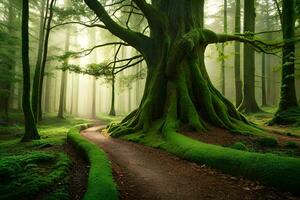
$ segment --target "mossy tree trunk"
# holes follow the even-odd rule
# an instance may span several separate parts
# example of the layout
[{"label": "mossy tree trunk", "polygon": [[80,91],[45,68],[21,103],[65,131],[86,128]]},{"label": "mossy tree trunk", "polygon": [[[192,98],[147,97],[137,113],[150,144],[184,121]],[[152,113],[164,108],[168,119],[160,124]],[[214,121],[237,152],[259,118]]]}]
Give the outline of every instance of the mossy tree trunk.
[{"label": "mossy tree trunk", "polygon": [[138,108],[127,116],[121,123],[110,126],[109,130],[113,136],[118,136],[135,132],[142,130],[146,132],[150,130],[156,122],[161,124],[157,131],[164,134],[167,134],[177,130],[181,124],[186,124],[192,129],[199,131],[204,131],[208,130],[208,124],[239,132],[248,131],[252,128],[247,121],[235,108],[212,84],[205,68],[204,57],[205,50],[208,44],[220,42],[224,42],[237,39],[237,37],[231,37],[227,35],[219,35],[209,30],[203,29],[203,18],[204,0],[178,0],[175,4],[173,0],[161,0],[153,1],[152,5],[148,4],[142,0],[133,0],[145,15],[148,21],[151,32],[150,37],[145,36],[139,33],[131,31],[120,26],[112,20],[105,11],[103,6],[97,0],[84,0],[87,4],[98,16],[112,33],[130,44],[140,52],[144,57],[147,64],[147,78],[143,98]]},{"label": "mossy tree trunk", "polygon": [[[255,51],[253,47],[249,44],[244,44],[244,67],[243,94],[243,99],[241,105],[239,106],[239,110],[240,110],[247,113],[252,113],[260,111],[260,109],[256,101],[255,96]],[[248,0],[244,2],[244,32],[248,32],[253,33],[255,32],[255,1],[253,0]]]},{"label": "mossy tree trunk", "polygon": [[295,43],[294,39],[295,35],[295,0],[283,0],[282,5],[282,23],[283,37],[285,44],[282,50],[282,66],[281,89],[281,93],[279,105],[278,109],[273,119],[270,124],[285,124],[294,123],[298,121],[300,116],[300,112],[299,105],[297,101],[295,85]]},{"label": "mossy tree trunk", "polygon": [[40,138],[36,125],[34,117],[32,112],[30,100],[30,75],[29,54],[29,29],[28,25],[29,19],[29,4],[28,0],[23,0],[22,5],[23,5],[22,12],[22,54],[23,76],[23,93],[22,104],[25,122],[25,133],[22,139],[22,141],[29,141],[34,139],[38,139]]}]

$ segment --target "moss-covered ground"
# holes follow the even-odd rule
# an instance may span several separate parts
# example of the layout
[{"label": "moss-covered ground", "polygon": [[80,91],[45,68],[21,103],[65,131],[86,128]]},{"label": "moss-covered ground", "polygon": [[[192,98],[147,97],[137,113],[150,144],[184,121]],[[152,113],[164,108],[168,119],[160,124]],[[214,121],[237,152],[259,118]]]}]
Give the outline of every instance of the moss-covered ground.
[{"label": "moss-covered ground", "polygon": [[249,114],[247,116],[248,119],[261,126],[270,130],[272,130],[276,132],[278,134],[289,136],[299,137],[300,139],[300,118],[298,119],[299,121],[298,123],[295,123],[291,125],[278,125],[268,126],[268,121],[269,123],[272,119],[277,108],[275,107],[264,107],[262,108],[264,112]]},{"label": "moss-covered ground", "polygon": [[63,151],[63,144],[65,144],[67,132],[70,128],[76,124],[86,123],[88,121],[82,119],[69,117],[64,120],[58,120],[55,116],[50,114],[46,115],[45,119],[40,123],[38,128],[42,139],[24,143],[20,142],[23,134],[22,117],[21,113],[13,113],[9,116],[14,120],[10,125],[0,125],[0,199],[36,199],[69,199],[69,190],[68,186],[69,178],[69,172],[71,164],[69,157]]}]

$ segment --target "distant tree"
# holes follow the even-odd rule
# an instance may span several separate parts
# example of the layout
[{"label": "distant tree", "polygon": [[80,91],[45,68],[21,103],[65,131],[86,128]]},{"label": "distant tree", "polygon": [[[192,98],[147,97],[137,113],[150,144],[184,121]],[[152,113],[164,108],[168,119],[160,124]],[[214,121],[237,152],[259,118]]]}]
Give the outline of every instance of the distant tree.
[{"label": "distant tree", "polygon": [[[59,104],[59,108],[57,117],[61,119],[64,119],[64,115],[66,102],[66,89],[68,70],[67,72],[67,67],[69,64],[69,58],[67,57],[62,60],[63,61],[63,65],[64,67],[62,71],[61,81],[60,86],[60,93]],[[70,47],[70,30],[71,29],[67,28],[65,34],[65,52],[68,52]]]},{"label": "distant tree", "polygon": [[[32,106],[34,115],[36,122],[37,122],[42,119],[42,109],[41,105],[43,89],[43,85],[44,81],[46,64],[47,60],[48,52],[48,46],[51,28],[51,24],[53,17],[53,12],[56,1],[57,0],[46,0],[48,1],[41,0],[40,27],[38,53],[34,78],[32,96]],[[46,7],[45,9],[45,5],[46,3]]]},{"label": "distant tree", "polygon": [[[60,69],[64,70],[68,70],[72,72],[89,75],[94,77],[97,79],[101,77],[105,78],[106,82],[110,83],[111,87],[111,104],[110,108],[109,115],[114,116],[116,115],[115,106],[115,95],[116,79],[117,75],[123,71],[140,63],[144,60],[141,55],[133,56],[129,58],[118,59],[118,54],[120,53],[121,47],[126,44],[122,42],[112,42],[115,46],[115,50],[113,60],[108,62],[96,63],[89,64],[84,68],[79,67],[81,66],[69,64],[64,64]],[[60,58],[77,57],[83,54],[83,56],[89,55],[96,47],[101,47],[102,45],[98,45],[90,49],[86,49],[80,52],[68,52]],[[124,76],[126,77],[132,81],[138,79],[142,79],[143,78],[142,74],[139,70],[135,75]],[[124,85],[130,85],[124,80],[127,78],[122,78]],[[105,46],[111,44],[109,43],[104,45]]]},{"label": "distant tree", "polygon": [[20,49],[19,42],[20,44],[19,35],[18,27],[19,29],[20,10],[20,6],[18,2],[14,0],[6,1],[2,2],[2,6],[5,8],[3,14],[2,19],[0,19],[0,46],[2,47],[0,50],[0,121],[7,122],[8,119],[9,107],[12,96],[12,92],[13,84],[18,80],[16,77],[16,73],[15,69],[18,61],[17,56],[17,51]]},{"label": "distant tree", "polygon": [[22,105],[24,114],[25,124],[25,133],[22,139],[22,141],[29,141],[34,139],[38,139],[40,138],[36,125],[34,117],[32,112],[30,100],[30,90],[31,85],[30,80],[30,74],[29,53],[29,29],[28,25],[29,21],[29,4],[28,0],[23,0],[22,5],[23,5],[22,10],[22,53],[23,75],[23,94]]},{"label": "distant tree", "polygon": [[[240,110],[247,113],[251,113],[260,111],[260,109],[256,101],[255,96],[255,51],[253,47],[249,44],[244,44],[244,69],[243,92],[243,99],[241,105],[239,106],[239,110]],[[253,35],[255,31],[255,0],[248,0],[244,2],[244,32],[247,34]]]},{"label": "distant tree", "polygon": [[[235,83],[236,101],[235,99],[236,106],[237,108],[240,104],[241,106],[243,96],[242,95],[242,90],[241,71],[241,59],[240,48],[240,44],[239,42],[235,42],[235,47],[234,66],[235,79]],[[240,0],[236,0],[235,3],[236,3],[235,8],[235,33],[238,34],[241,32],[241,9],[241,4]]]}]

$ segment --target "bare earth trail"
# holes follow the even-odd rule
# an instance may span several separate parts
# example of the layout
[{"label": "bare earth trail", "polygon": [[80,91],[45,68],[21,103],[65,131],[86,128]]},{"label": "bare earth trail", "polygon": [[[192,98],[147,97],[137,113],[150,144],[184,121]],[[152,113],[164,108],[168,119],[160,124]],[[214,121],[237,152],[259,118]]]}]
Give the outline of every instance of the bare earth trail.
[{"label": "bare earth trail", "polygon": [[263,187],[257,183],[247,180],[230,176],[204,166],[200,166],[194,163],[182,160],[177,157],[160,150],[129,142],[103,135],[98,131],[104,126],[97,126],[81,131],[82,135],[98,145],[107,153],[112,163],[114,176],[119,188],[121,199],[136,200],[209,200],[215,199],[220,200],[224,199],[229,200],[244,200],[251,199],[255,200],[276,199],[299,199],[286,194],[282,194],[271,189]]}]

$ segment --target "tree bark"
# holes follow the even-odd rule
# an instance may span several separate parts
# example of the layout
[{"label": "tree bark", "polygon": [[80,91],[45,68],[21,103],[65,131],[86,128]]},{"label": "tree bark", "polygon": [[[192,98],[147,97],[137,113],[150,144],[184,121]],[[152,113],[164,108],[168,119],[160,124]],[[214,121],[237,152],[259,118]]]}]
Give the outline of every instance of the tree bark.
[{"label": "tree bark", "polygon": [[[241,71],[241,64],[240,58],[241,60],[240,48],[240,44],[239,42],[235,42],[235,49],[234,64],[235,82],[236,101],[235,102],[237,108],[240,104],[241,106],[243,96],[242,95],[242,90]],[[240,33],[241,31],[241,15],[240,11],[241,9],[241,5],[240,0],[236,0],[235,19],[235,33]]]},{"label": "tree bark", "polygon": [[22,139],[22,141],[29,141],[35,139],[39,139],[40,137],[38,133],[38,132],[34,118],[31,107],[30,98],[30,75],[29,54],[29,29],[28,25],[29,21],[29,4],[28,0],[23,0],[22,5],[23,5],[22,14],[22,53],[23,75],[23,93],[22,104],[24,116],[25,124],[25,133]]},{"label": "tree bark", "polygon": [[[255,98],[255,52],[253,47],[249,44],[245,43],[244,46],[244,74],[243,95],[243,99],[241,104],[238,109],[244,112],[249,113],[259,112],[260,110]],[[254,7],[255,1],[253,0],[248,0],[244,2],[244,12],[245,10],[244,18],[244,32],[248,32],[253,33],[255,32],[255,5]]]}]

